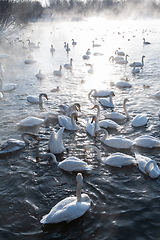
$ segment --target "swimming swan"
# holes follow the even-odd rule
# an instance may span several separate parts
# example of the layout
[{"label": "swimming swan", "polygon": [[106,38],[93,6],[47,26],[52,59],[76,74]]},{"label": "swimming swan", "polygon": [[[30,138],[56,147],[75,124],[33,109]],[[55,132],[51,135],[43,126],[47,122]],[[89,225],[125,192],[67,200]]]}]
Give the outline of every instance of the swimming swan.
[{"label": "swimming swan", "polygon": [[63,145],[62,138],[63,133],[65,128],[63,126],[62,129],[61,127],[57,133],[56,133],[54,129],[53,130],[50,136],[48,144],[48,148],[51,153],[55,154],[59,154],[65,151],[66,150]]},{"label": "swimming swan", "polygon": [[73,46],[77,45],[77,42],[74,41],[74,39],[72,39],[72,44]]},{"label": "swimming swan", "polygon": [[62,104],[58,106],[62,114],[69,116],[73,113],[72,112],[76,110],[76,111],[80,111],[81,112],[80,104],[79,103],[75,103],[71,105],[64,105]]},{"label": "swimming swan", "polygon": [[0,147],[0,155],[3,154],[11,153],[19,150],[23,148],[27,145],[29,145],[31,141],[26,138],[26,136],[28,136],[38,141],[38,139],[37,135],[26,132],[21,134],[21,137],[23,141],[15,139],[9,139],[3,143]]},{"label": "swimming swan", "polygon": [[18,123],[17,122],[17,126],[22,127],[34,127],[40,125],[44,123],[48,120],[49,116],[53,114],[51,113],[47,113],[45,119],[37,118],[38,117],[29,116],[24,119]]},{"label": "swimming swan", "polygon": [[36,158],[38,159],[40,157],[47,156],[51,157],[53,162],[57,164],[59,168],[63,170],[68,172],[79,171],[91,171],[92,169],[92,167],[82,160],[74,156],[67,157],[66,159],[58,163],[56,159],[56,157],[53,153],[49,153],[43,154],[40,153]]},{"label": "swimming swan", "polygon": [[64,64],[64,67],[67,69],[72,69],[73,66],[72,61],[73,63],[73,59],[71,57],[70,62],[69,64]]},{"label": "swimming swan", "polygon": [[5,92],[9,92],[13,90],[17,87],[17,84],[8,84],[4,85],[2,84],[2,80],[0,77],[0,90],[2,93]]},{"label": "swimming swan", "polygon": [[146,38],[141,39],[143,40],[143,44],[146,45],[150,44],[150,42],[146,42],[145,39]]},{"label": "swimming swan", "polygon": [[107,107],[114,108],[114,103],[113,105],[112,97],[116,95],[114,93],[112,90],[110,93],[109,100],[105,98],[99,98],[99,102],[100,102],[102,106]]},{"label": "swimming swan", "polygon": [[138,127],[145,126],[147,124],[148,120],[148,119],[145,114],[138,114],[137,117],[136,115],[132,121],[131,125],[134,127]]},{"label": "swimming swan", "polygon": [[95,135],[96,131],[100,130],[100,128],[98,124],[97,116],[94,115],[91,120],[90,118],[87,119],[86,130],[91,136],[95,137]]},{"label": "swimming swan", "polygon": [[101,161],[101,162],[110,166],[117,167],[127,166],[133,164],[137,163],[136,162],[135,158],[129,155],[118,152],[115,153],[103,159],[101,158],[101,154],[98,148],[92,145],[88,145],[85,147],[85,151],[90,149],[94,149],[96,151],[97,155],[97,159]]},{"label": "swimming swan", "polygon": [[139,154],[135,153],[135,157],[137,161],[139,169],[145,174],[146,174],[152,178],[158,178],[160,174],[160,170],[158,166],[157,165],[156,161],[150,159],[149,157],[143,156]]},{"label": "swimming swan", "polygon": [[127,64],[128,62],[127,57],[129,57],[128,53],[125,57],[125,60],[119,60],[115,62],[118,64]]},{"label": "swimming swan", "polygon": [[43,74],[42,74],[41,70],[38,71],[40,72],[35,75],[37,78],[38,79],[45,79],[47,77]]},{"label": "swimming swan", "polygon": [[51,53],[55,52],[55,49],[52,44],[50,50]]},{"label": "swimming swan", "polygon": [[65,221],[69,222],[80,217],[90,208],[91,202],[91,201],[88,195],[86,194],[81,194],[81,191],[83,183],[83,177],[81,173],[78,173],[76,178],[77,182],[77,187],[76,196],[74,197],[68,197],[62,200],[54,206],[51,210],[47,215],[43,216],[40,222],[43,224],[52,223],[57,223]]},{"label": "swimming swan", "polygon": [[136,138],[133,142],[134,145],[146,148],[149,148],[160,147],[160,140],[157,138],[147,135],[143,135],[141,136]]},{"label": "swimming swan", "polygon": [[122,51],[116,50],[115,53],[116,54],[119,56],[125,56],[125,53]]},{"label": "swimming swan", "polygon": [[144,65],[144,60],[145,56],[143,54],[142,58],[142,62],[136,62],[132,63],[128,66],[133,67],[135,66],[136,67],[143,67]]},{"label": "swimming swan", "polygon": [[28,96],[27,99],[28,102],[36,104],[42,104],[43,103],[42,96],[43,96],[48,100],[47,94],[43,93],[39,94],[39,97],[37,98],[32,96]]},{"label": "swimming swan", "polygon": [[59,70],[54,70],[53,73],[54,75],[59,76],[61,77],[62,75],[62,70],[61,72],[62,68],[62,67],[61,64]]},{"label": "swimming swan", "polygon": [[134,65],[132,71],[133,74],[140,73],[140,69],[138,67],[137,69],[134,62]]},{"label": "swimming swan", "polygon": [[126,109],[126,102],[129,101],[126,97],[123,102],[123,106],[125,114],[126,115],[116,112],[112,111],[114,112],[108,113],[104,116],[107,118],[108,118],[116,120],[122,120],[130,118],[129,117],[129,115]]},{"label": "swimming swan", "polygon": [[100,90],[92,89],[88,94],[89,99],[91,96],[94,97],[106,97],[110,96],[111,91],[109,90]]},{"label": "swimming swan", "polygon": [[78,126],[76,124],[74,120],[78,121],[77,120],[78,115],[77,112],[73,112],[71,115],[71,117],[70,117],[63,115],[59,115],[58,118],[59,125],[66,128],[68,130],[78,130]]},{"label": "swimming swan", "polygon": [[96,130],[95,137],[99,135],[99,133],[103,133],[106,134],[102,137],[101,142],[102,142],[106,145],[113,148],[124,149],[129,149],[132,147],[133,143],[133,141],[131,141],[131,140],[121,136],[115,136],[109,137],[109,135],[106,129],[99,129],[101,130],[97,131]]}]

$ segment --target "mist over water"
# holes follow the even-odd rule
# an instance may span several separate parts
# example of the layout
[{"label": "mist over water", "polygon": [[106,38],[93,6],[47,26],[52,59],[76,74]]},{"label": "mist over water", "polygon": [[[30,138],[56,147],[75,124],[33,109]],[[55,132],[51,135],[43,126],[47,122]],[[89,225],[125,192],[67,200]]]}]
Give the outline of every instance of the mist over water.
[{"label": "mist over water", "polygon": [[[8,54],[9,58],[0,60],[4,68],[3,81],[3,87],[7,84],[18,84],[12,92],[3,92],[4,97],[0,101],[0,143],[10,138],[20,139],[21,134],[25,131],[36,133],[41,141],[37,144],[27,147],[19,152],[1,158],[0,165],[1,213],[0,228],[0,239],[116,239],[158,239],[160,214],[159,199],[159,178],[154,180],[141,172],[137,166],[131,166],[119,168],[110,167],[98,161],[95,153],[90,151],[84,154],[84,147],[88,144],[96,145],[100,150],[103,158],[120,150],[108,147],[101,143],[100,137],[94,138],[86,133],[86,120],[97,112],[91,107],[100,102],[94,98],[89,99],[88,94],[91,89],[104,89],[113,90],[115,94],[113,101],[115,106],[114,110],[123,113],[123,99],[128,97],[127,109],[131,120],[121,123],[121,130],[108,130],[110,135],[121,135],[133,140],[137,137],[146,134],[160,138],[159,129],[159,99],[152,96],[160,90],[159,74],[160,54],[159,38],[160,40],[159,20],[109,20],[103,17],[77,18],[70,20],[56,18],[53,22],[45,21],[35,22],[4,41],[0,47],[0,54]],[[60,162],[67,157],[73,155],[85,160],[94,169],[89,173],[83,172],[84,182],[82,192],[88,194],[92,202],[91,206],[84,216],[70,223],[61,223],[44,228],[40,223],[42,216],[48,213],[53,206],[62,199],[76,194],[76,173],[71,174],[63,171],[46,158],[37,162],[36,157],[39,152],[48,152],[48,141],[52,130],[60,128],[57,120],[51,120],[35,128],[20,128],[16,125],[27,116],[41,117],[42,112],[59,111],[58,104],[71,104],[75,102],[80,103],[81,107],[78,118],[78,131],[64,131],[63,138],[64,145],[68,150],[56,158]],[[160,167],[160,158],[159,149],[150,149],[134,147],[130,150],[121,151],[133,157],[136,152],[155,160]],[[110,56],[115,56],[115,52],[118,48],[129,55],[127,65],[120,65],[109,61]],[[149,120],[146,126],[134,129],[131,124],[132,119],[139,113],[145,113]],[[42,106],[27,102],[27,95],[37,96],[43,92],[48,95],[48,100],[45,99]],[[133,75],[129,64],[135,61],[140,61],[145,54],[144,65],[139,74]],[[22,41],[27,46],[27,38],[36,44],[40,41],[40,48],[32,51],[23,48]],[[110,82],[116,83],[125,78],[132,84],[132,88],[118,88]],[[106,113],[111,112],[111,109],[105,108],[100,105],[100,120],[104,119]],[[69,63],[71,58],[73,59],[73,70],[69,71],[63,67],[64,63]],[[32,64],[24,64],[30,53],[36,62]],[[59,69],[62,64],[62,77],[54,76],[53,71]],[[83,56],[89,48],[91,52],[90,59],[84,61]],[[46,79],[39,80],[35,76],[41,70]],[[70,51],[67,55],[63,42],[69,43]],[[86,63],[93,65],[93,74],[88,73],[89,67]],[[150,45],[143,45],[143,38],[150,42]],[[92,41],[102,46],[97,48],[92,46]],[[52,43],[55,50],[53,54],[49,51]],[[61,88],[59,92],[50,92],[57,87]],[[77,42],[77,46],[72,46],[72,38]],[[98,57],[93,53],[102,53]],[[143,85],[149,87],[144,89]]]}]

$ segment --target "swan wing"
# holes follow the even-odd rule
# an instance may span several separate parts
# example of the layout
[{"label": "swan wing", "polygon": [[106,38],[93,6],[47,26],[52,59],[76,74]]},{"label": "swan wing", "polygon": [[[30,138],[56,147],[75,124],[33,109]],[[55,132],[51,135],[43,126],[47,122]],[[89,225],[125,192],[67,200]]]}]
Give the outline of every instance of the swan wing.
[{"label": "swan wing", "polygon": [[26,146],[26,145],[23,141],[15,139],[9,139],[0,146],[0,154],[3,154],[13,152],[18,150]]},{"label": "swan wing", "polygon": [[102,120],[98,122],[99,126],[105,128],[117,128],[121,126],[115,122],[111,120]]},{"label": "swan wing", "polygon": [[31,96],[28,96],[27,99],[28,102],[35,103],[39,103],[39,99]]},{"label": "swan wing", "polygon": [[118,153],[113,154],[109,156],[104,160],[102,161],[106,164],[111,166],[120,167],[130,165],[136,162],[134,157],[130,156],[126,154],[120,153],[116,152]]},{"label": "swan wing", "polygon": [[44,120],[39,118],[28,116],[28,117],[24,119],[19,123],[17,125],[19,126],[30,127],[34,126],[39,125],[44,122]]},{"label": "swan wing", "polygon": [[81,160],[76,157],[72,157],[74,156],[70,157],[69,157],[64,160],[65,161],[60,162],[58,166],[62,169],[66,171],[71,171],[69,172],[76,171],[89,170],[93,169],[88,165],[87,164],[87,163],[82,160]]},{"label": "swan wing", "polygon": [[114,136],[116,137],[112,137],[108,139],[106,139],[104,143],[108,146],[115,148],[122,149],[128,149],[132,147],[133,143],[131,140],[120,136]]},{"label": "swan wing", "polygon": [[138,127],[146,125],[148,121],[148,118],[143,114],[139,114],[133,119],[132,124],[133,127]]}]

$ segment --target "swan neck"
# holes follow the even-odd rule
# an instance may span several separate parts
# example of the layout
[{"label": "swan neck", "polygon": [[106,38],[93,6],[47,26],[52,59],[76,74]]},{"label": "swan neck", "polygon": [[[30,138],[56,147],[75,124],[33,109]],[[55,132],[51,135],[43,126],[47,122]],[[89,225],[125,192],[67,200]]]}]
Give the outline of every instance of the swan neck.
[{"label": "swan neck", "polygon": [[83,186],[82,182],[78,182],[77,184],[77,188],[76,192],[77,202],[80,202],[81,200],[81,194],[82,184]]},{"label": "swan neck", "polygon": [[24,136],[29,135],[31,134],[26,133],[22,133],[21,137],[23,141],[24,141],[26,145],[29,145],[30,141]]},{"label": "swan neck", "polygon": [[107,138],[108,140],[108,131],[106,129],[102,129],[98,132],[103,133],[104,133],[104,135],[101,140],[103,143]]},{"label": "swan neck", "polygon": [[126,102],[124,100],[123,106],[126,117],[127,118],[129,118],[129,116],[128,112],[126,108]]}]

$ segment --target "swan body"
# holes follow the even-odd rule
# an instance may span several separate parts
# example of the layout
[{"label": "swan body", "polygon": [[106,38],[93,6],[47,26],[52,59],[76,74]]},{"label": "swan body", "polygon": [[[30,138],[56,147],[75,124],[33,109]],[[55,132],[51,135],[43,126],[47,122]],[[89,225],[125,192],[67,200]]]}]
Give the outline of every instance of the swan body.
[{"label": "swan body", "polygon": [[110,166],[117,167],[127,166],[133,164],[137,163],[136,162],[135,158],[129,155],[118,152],[115,153],[103,159],[101,158],[101,154],[98,148],[94,146],[90,145],[89,145],[85,147],[85,151],[90,149],[94,149],[96,151],[97,155],[97,159],[101,161],[101,162]]},{"label": "swan body", "polygon": [[94,73],[93,66],[92,64],[87,64],[86,62],[86,66],[90,66],[90,69],[88,71],[89,74],[93,74]]},{"label": "swan body", "polygon": [[87,49],[86,54],[86,55],[90,55],[91,54],[90,49]]},{"label": "swan body", "polygon": [[128,62],[127,57],[129,56],[128,53],[125,57],[125,60],[119,60],[115,62],[118,64],[127,64]]},{"label": "swan body", "polygon": [[137,137],[134,141],[134,145],[146,148],[149,148],[160,147],[160,140],[157,138],[147,135],[143,135],[139,137]]},{"label": "swan body", "polygon": [[86,194],[81,194],[81,191],[83,183],[83,177],[81,173],[78,173],[76,178],[77,182],[77,186],[76,197],[68,197],[62,200],[53,207],[47,215],[43,216],[40,222],[43,224],[53,223],[57,223],[65,221],[69,222],[82,216],[90,207],[91,201],[88,195]]},{"label": "swan body", "polygon": [[26,64],[32,64],[36,62],[36,61],[32,59],[28,59],[23,62]]},{"label": "swan body", "polygon": [[50,93],[51,92],[56,92],[60,91],[60,89],[58,85],[56,88],[51,89]]},{"label": "swan body", "polygon": [[64,67],[67,69],[72,69],[73,65],[72,63],[73,61],[72,57],[70,60],[70,64],[64,64]]},{"label": "swan body", "polygon": [[100,90],[92,89],[88,94],[89,98],[90,96],[97,97],[106,97],[110,96],[111,91],[109,90]]},{"label": "swan body", "polygon": [[138,166],[141,172],[144,172],[142,173],[146,174],[152,178],[158,178],[160,174],[160,170],[158,166],[157,165],[156,161],[152,160],[148,157],[144,156],[141,155],[136,153],[135,155],[136,161],[137,159]]},{"label": "swan body", "polygon": [[71,114],[71,118],[67,116],[63,115],[59,115],[58,118],[59,125],[66,128],[68,130],[78,130],[78,127],[75,122],[74,119],[77,121],[78,114],[76,113],[78,112],[74,112]]},{"label": "swan body", "polygon": [[160,91],[155,94],[154,93],[154,97],[159,98],[160,98]]},{"label": "swan body", "polygon": [[136,62],[132,63],[128,66],[133,67],[135,66],[136,67],[143,67],[144,65],[144,60],[145,56],[143,54],[142,58],[142,62]]},{"label": "swan body", "polygon": [[29,145],[31,141],[26,138],[26,136],[30,136],[31,138],[37,140],[38,142],[38,138],[37,135],[25,132],[21,136],[22,140],[12,139],[10,139],[4,142],[0,147],[0,155],[3,154],[11,153],[19,150],[23,148],[27,145]]},{"label": "swan body", "polygon": [[114,85],[119,88],[131,88],[132,86],[132,84],[128,82],[124,81],[119,81],[115,84],[111,82],[112,85]]},{"label": "swan body", "polygon": [[110,93],[110,99],[109,100],[105,98],[100,98],[99,101],[100,102],[102,106],[107,107],[114,108],[114,105],[112,100],[112,96],[115,96],[114,92],[112,90]]},{"label": "swan body", "polygon": [[125,56],[125,53],[122,51],[116,50],[115,53],[116,54],[119,56]]},{"label": "swan body", "polygon": [[124,60],[124,57],[120,56],[116,56],[116,57],[111,56],[109,59],[109,61],[115,62],[113,61],[117,62],[116,61]]},{"label": "swan body", "polygon": [[96,131],[100,130],[100,128],[98,124],[98,121],[97,116],[93,116],[91,120],[90,118],[87,119],[86,130],[91,136],[95,137],[95,135]]},{"label": "swan body", "polygon": [[143,39],[143,44],[146,45],[150,44],[150,42],[146,42],[144,37]]},{"label": "swan body", "polygon": [[100,52],[96,52],[92,55],[97,56],[103,56],[104,54]]},{"label": "swan body", "polygon": [[66,46],[66,51],[69,52],[70,50],[68,42]]},{"label": "swan body", "polygon": [[50,50],[51,53],[55,52],[55,49],[52,44]]},{"label": "swan body", "polygon": [[148,118],[143,114],[138,114],[132,121],[132,126],[135,127],[140,127],[146,125],[148,121]]},{"label": "swan body", "polygon": [[83,55],[83,59],[87,60],[91,58],[90,57],[89,55]]},{"label": "swan body", "polygon": [[134,68],[133,66],[132,72],[133,74],[140,73],[140,69],[138,67],[137,69],[134,62]]},{"label": "swan body", "polygon": [[0,90],[2,93],[5,92],[9,92],[13,90],[17,87],[17,84],[7,84],[3,86],[2,84],[2,80],[0,77]]},{"label": "swan body", "polygon": [[52,113],[47,113],[47,114],[45,118],[46,119],[36,118],[38,117],[29,116],[24,119],[17,124],[19,127],[33,127],[43,124],[41,123],[45,123],[48,119],[51,114]]},{"label": "swan body", "polygon": [[72,39],[72,44],[73,46],[77,45],[77,42],[74,41],[74,39]]},{"label": "swan body", "polygon": [[125,114],[125,115],[118,112],[114,112],[114,111],[110,113],[108,113],[104,116],[107,118],[109,118],[115,120],[122,120],[130,118],[129,117],[128,113],[126,109],[126,102],[129,101],[126,97],[123,102],[123,106]]},{"label": "swan body", "polygon": [[120,127],[121,126],[112,120],[110,119],[107,120],[107,119],[104,120],[98,121],[98,125],[103,128],[109,128],[116,129]]},{"label": "swan body", "polygon": [[7,54],[1,54],[0,57],[0,59],[4,59],[9,58],[9,55]]},{"label": "swan body", "polygon": [[40,72],[35,75],[37,78],[38,79],[45,79],[47,77],[43,74],[42,74],[41,70],[38,71]]},{"label": "swan body", "polygon": [[113,148],[124,149],[130,149],[132,147],[133,143],[133,141],[131,141],[131,140],[121,136],[116,136],[110,137],[109,138],[108,133],[106,129],[100,129],[100,130],[96,132],[96,136],[100,133],[105,133],[105,134],[101,140],[104,144],[108,146]]},{"label": "swan body", "polygon": [[61,77],[62,75],[62,70],[61,72],[62,68],[62,67],[61,64],[59,70],[54,70],[53,73],[54,75],[59,76]]},{"label": "swan body", "polygon": [[63,126],[62,129],[61,127],[57,133],[53,130],[50,136],[48,144],[48,148],[51,153],[55,154],[59,154],[65,151],[65,149],[63,145],[62,138],[63,133],[65,128]]},{"label": "swan body", "polygon": [[96,47],[101,47],[101,45],[99,44],[95,44],[94,41],[92,41],[93,45],[91,46]]},{"label": "swan body", "polygon": [[27,99],[28,102],[36,104],[42,104],[43,103],[42,96],[43,96],[48,100],[47,94],[43,93],[39,94],[39,97],[37,98],[32,96],[28,96]]}]

